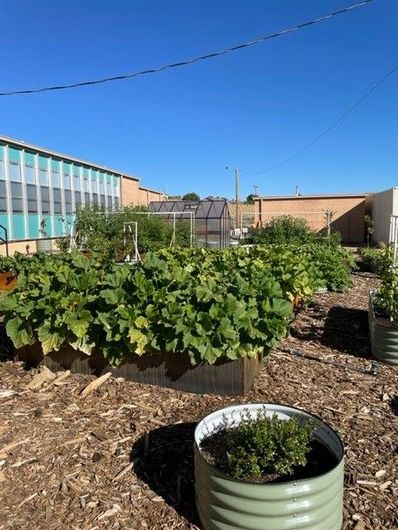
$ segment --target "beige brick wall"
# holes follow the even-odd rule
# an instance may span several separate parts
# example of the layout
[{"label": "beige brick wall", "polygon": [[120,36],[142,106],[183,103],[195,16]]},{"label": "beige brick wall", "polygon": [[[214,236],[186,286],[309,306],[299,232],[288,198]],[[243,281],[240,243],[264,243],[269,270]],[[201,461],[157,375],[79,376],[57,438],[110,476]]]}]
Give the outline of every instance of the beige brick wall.
[{"label": "beige brick wall", "polygon": [[121,190],[122,204],[123,206],[136,205],[148,205],[152,201],[158,201],[163,199],[163,192],[158,192],[144,188],[141,188],[138,181],[125,177],[123,177]]},{"label": "beige brick wall", "polygon": [[[13,256],[16,251],[23,254],[27,254],[27,250],[26,248],[29,244],[29,254],[33,254],[37,252],[37,240],[25,240],[27,241],[11,242],[8,244],[9,256]],[[6,248],[5,244],[0,244],[0,256],[6,256]],[[57,252],[58,248],[56,242],[58,238],[52,238],[52,250]]]},{"label": "beige brick wall", "polygon": [[334,212],[332,218],[332,230],[341,232],[343,242],[350,243],[363,243],[364,239],[365,194],[360,196],[312,197],[270,198],[260,198],[255,201],[255,224],[265,224],[273,217],[284,214],[305,219],[311,228],[318,231],[326,228],[325,210]]}]

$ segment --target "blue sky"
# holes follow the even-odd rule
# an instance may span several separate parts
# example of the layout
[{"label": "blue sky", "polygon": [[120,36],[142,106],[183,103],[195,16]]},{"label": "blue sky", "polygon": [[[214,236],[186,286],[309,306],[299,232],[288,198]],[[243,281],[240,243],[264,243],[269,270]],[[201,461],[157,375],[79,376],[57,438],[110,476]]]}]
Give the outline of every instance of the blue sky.
[{"label": "blue sky", "polygon": [[[398,185],[398,71],[391,77],[351,115],[310,149],[289,163],[272,172],[255,174],[279,163],[307,144],[366,92],[398,62],[398,2],[394,0],[374,0],[370,5],[292,34],[225,56],[180,69],[100,86],[51,93],[0,98],[0,133],[110,166],[141,177],[144,185],[173,194],[195,191],[202,195],[233,196],[233,167],[241,168],[241,196],[246,197],[256,184],[261,195],[293,194],[297,184],[301,193],[334,193],[375,191]],[[1,7],[0,55],[1,59],[0,91],[70,82],[130,72],[188,58],[246,41],[355,3],[349,0],[128,0],[36,0],[3,0]]]}]

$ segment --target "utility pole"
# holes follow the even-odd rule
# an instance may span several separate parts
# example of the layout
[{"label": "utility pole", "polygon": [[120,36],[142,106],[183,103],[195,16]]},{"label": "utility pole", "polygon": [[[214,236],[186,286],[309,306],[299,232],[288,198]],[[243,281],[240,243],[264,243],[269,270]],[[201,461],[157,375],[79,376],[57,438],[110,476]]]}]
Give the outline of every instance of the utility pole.
[{"label": "utility pole", "polygon": [[254,190],[254,195],[256,196],[258,195],[257,191],[259,186],[257,185],[255,185],[253,186]]},{"label": "utility pole", "polygon": [[236,210],[236,228],[240,227],[239,226],[239,170],[237,167],[235,170],[235,190]]}]

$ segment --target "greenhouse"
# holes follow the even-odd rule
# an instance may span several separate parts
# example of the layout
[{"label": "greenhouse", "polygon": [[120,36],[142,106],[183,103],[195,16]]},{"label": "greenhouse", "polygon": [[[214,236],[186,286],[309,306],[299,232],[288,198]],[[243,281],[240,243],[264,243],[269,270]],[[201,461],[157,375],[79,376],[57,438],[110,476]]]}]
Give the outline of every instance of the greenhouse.
[{"label": "greenhouse", "polygon": [[181,200],[171,201],[154,201],[149,204],[149,209],[156,214],[166,217],[174,222],[184,220],[191,224],[192,239],[197,246],[211,248],[225,248],[229,246],[230,242],[230,217],[227,200],[207,198],[199,201],[185,201]]}]

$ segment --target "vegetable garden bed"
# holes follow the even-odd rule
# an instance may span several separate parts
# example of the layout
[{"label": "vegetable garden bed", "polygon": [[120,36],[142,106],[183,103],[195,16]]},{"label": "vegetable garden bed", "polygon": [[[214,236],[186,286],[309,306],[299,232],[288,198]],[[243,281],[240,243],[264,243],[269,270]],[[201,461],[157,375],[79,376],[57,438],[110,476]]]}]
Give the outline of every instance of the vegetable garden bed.
[{"label": "vegetable garden bed", "polygon": [[[194,394],[111,378],[85,398],[81,393],[94,377],[62,373],[35,390],[28,388],[38,371],[25,371],[22,363],[2,362],[0,366],[0,489],[0,527],[30,530],[82,529],[115,530],[196,530],[199,524],[195,509],[193,482],[193,433],[196,422],[206,414],[218,408],[236,403],[236,398]],[[347,369],[274,351],[269,362],[245,398],[238,402],[278,402],[304,409],[321,417],[339,433],[346,447],[346,466],[343,528],[347,530],[396,530],[398,526],[396,503],[398,492],[397,454],[398,406],[396,369],[383,364],[376,376],[370,373],[371,357],[368,334],[367,316],[369,288],[378,288],[379,282],[373,274],[355,274],[353,287],[346,293],[328,293],[316,296],[314,302],[300,312],[292,326],[292,335],[281,344],[281,349],[293,349],[308,352],[318,359],[341,363]]]}]

